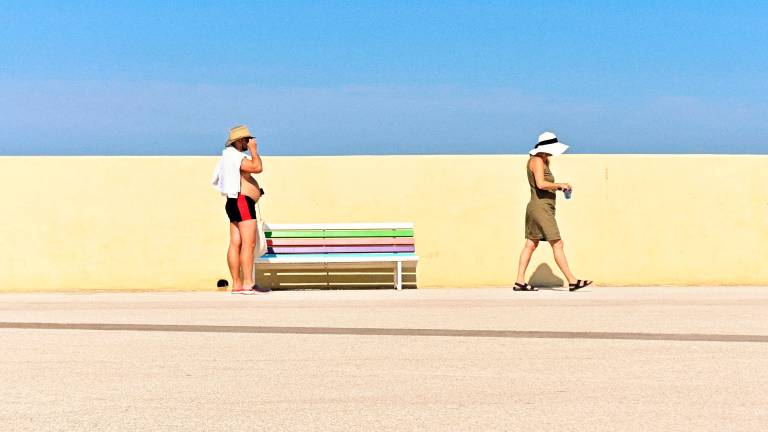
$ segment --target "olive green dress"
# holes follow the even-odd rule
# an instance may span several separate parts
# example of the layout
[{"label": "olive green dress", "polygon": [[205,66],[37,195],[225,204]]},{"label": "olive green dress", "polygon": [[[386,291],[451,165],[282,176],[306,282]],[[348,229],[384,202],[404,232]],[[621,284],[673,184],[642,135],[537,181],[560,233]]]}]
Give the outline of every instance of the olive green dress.
[{"label": "olive green dress", "polygon": [[[555,218],[556,198],[555,192],[540,189],[536,187],[535,178],[533,172],[530,167],[530,158],[526,165],[527,169],[527,175],[531,193],[529,202],[526,209],[525,226],[525,238],[533,240],[544,240],[549,241],[561,239],[557,223]],[[545,165],[544,170],[544,179],[550,182],[556,181],[548,166]]]}]

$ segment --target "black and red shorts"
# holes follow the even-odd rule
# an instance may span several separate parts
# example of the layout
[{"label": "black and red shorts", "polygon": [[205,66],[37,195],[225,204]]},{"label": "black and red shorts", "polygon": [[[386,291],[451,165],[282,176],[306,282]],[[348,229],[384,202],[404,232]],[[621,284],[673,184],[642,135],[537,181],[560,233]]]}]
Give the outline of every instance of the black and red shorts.
[{"label": "black and red shorts", "polygon": [[255,200],[249,196],[238,194],[238,198],[227,198],[225,209],[231,223],[232,222],[239,222],[254,219],[256,218],[255,209]]}]

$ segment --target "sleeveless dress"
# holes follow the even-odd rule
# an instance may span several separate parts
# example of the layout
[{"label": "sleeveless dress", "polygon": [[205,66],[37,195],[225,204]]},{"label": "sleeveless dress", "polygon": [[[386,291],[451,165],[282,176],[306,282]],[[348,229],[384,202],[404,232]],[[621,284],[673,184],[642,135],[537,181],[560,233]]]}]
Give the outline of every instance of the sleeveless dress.
[{"label": "sleeveless dress", "polygon": [[[526,208],[525,227],[525,235],[526,239],[551,241],[561,239],[560,233],[558,227],[555,217],[556,199],[556,194],[553,192],[537,188],[533,172],[530,167],[530,158],[526,166],[527,168],[527,176],[530,189],[530,200]],[[556,181],[548,166],[545,165],[544,170],[544,179],[550,182]]]}]

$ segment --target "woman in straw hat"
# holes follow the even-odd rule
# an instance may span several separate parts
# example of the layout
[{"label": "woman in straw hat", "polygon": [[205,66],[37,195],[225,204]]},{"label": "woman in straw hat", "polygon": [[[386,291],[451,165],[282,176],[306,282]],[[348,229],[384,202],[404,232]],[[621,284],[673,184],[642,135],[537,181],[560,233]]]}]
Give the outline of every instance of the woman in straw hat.
[{"label": "woman in straw hat", "polygon": [[519,258],[518,272],[514,290],[519,291],[534,291],[538,290],[525,282],[525,274],[532,255],[541,240],[549,242],[552,247],[556,263],[567,279],[569,284],[569,291],[575,291],[592,284],[592,281],[576,279],[569,267],[564,251],[564,245],[555,219],[556,191],[563,191],[569,197],[573,187],[567,183],[556,183],[553,175],[549,168],[551,156],[563,154],[569,147],[558,141],[556,135],[548,131],[539,135],[537,146],[529,152],[530,156],[527,162],[527,175],[531,193],[529,202],[526,209],[525,224],[525,233],[526,241]]},{"label": "woman in straw hat", "polygon": [[[257,151],[256,141],[246,126],[241,125],[231,129],[220,160],[215,169],[212,183],[222,194],[227,196],[225,207],[230,223],[230,240],[227,256],[227,260],[233,281],[232,294],[252,294],[262,292],[269,292],[269,288],[263,288],[255,284],[253,271],[254,253],[257,231],[257,223],[255,211],[255,204],[260,198],[263,192],[251,174],[262,172],[263,168],[261,159]],[[245,153],[246,150],[250,152],[250,156]]]}]

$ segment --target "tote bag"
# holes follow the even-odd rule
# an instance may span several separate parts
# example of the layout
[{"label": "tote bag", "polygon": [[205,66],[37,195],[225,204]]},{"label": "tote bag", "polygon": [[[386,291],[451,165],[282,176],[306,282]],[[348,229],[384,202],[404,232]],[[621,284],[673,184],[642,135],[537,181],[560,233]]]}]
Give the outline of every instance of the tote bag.
[{"label": "tote bag", "polygon": [[262,256],[268,252],[267,240],[265,234],[265,224],[260,207],[257,202],[258,215],[257,216],[257,236],[254,254],[257,258]]}]

